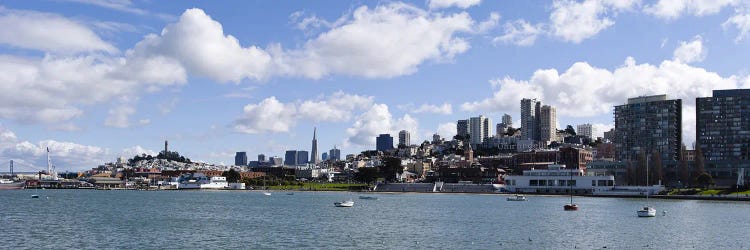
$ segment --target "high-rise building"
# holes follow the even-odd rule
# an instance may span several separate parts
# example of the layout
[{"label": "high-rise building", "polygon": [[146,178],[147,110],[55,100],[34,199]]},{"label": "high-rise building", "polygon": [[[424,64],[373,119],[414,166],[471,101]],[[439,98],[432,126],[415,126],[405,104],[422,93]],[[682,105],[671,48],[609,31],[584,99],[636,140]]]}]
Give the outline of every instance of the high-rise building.
[{"label": "high-rise building", "polygon": [[513,123],[511,115],[507,114],[504,114],[502,117],[502,124],[503,124],[507,127],[512,127],[513,125]]},{"label": "high-rise building", "polygon": [[489,118],[480,115],[479,117],[471,117],[469,120],[469,124],[470,144],[481,144],[484,140],[490,136],[491,127],[490,126],[491,122]]},{"label": "high-rise building", "polygon": [[577,135],[583,136],[593,139],[591,140],[595,140],[596,138],[597,131],[596,130],[592,125],[593,124],[588,124],[583,124],[577,125],[577,130],[576,128]]},{"label": "high-rise building", "polygon": [[398,145],[401,146],[407,146],[411,145],[410,142],[410,134],[409,132],[405,130],[401,130],[399,133],[399,141]]},{"label": "high-rise building", "polygon": [[483,128],[483,135],[482,142],[488,141],[486,140],[491,137],[492,137],[493,125],[491,118],[487,117],[483,120],[482,130]]},{"label": "high-rise building", "polygon": [[529,99],[525,98],[521,100],[521,139],[532,140],[540,140],[539,132],[540,108],[541,103],[535,99]]},{"label": "high-rise building", "polygon": [[329,156],[330,160],[334,161],[338,161],[341,160],[341,151],[334,146],[334,148],[329,151]]},{"label": "high-rise building", "polygon": [[298,150],[297,153],[297,160],[296,165],[302,165],[306,164],[310,162],[309,159],[310,159],[308,151],[300,150]]},{"label": "high-rise building", "polygon": [[261,163],[266,162],[266,156],[263,154],[258,154],[257,159],[258,162]]},{"label": "high-rise building", "polygon": [[729,90],[713,90],[713,97],[704,97],[696,98],[696,148],[700,148],[706,161],[715,166],[721,167],[742,161],[743,166],[750,162],[750,89],[733,89]]},{"label": "high-rise building", "polygon": [[235,166],[247,166],[248,162],[248,160],[246,152],[236,152],[235,159]]},{"label": "high-rise building", "polygon": [[324,152],[322,154],[321,160],[322,158],[322,161],[324,161],[328,160],[328,153]]},{"label": "high-rise building", "polygon": [[314,133],[312,141],[312,145],[310,162],[314,164],[320,163],[319,162],[317,146],[316,131],[317,131],[315,127],[314,129]]},{"label": "high-rise building", "polygon": [[557,140],[556,111],[555,107],[547,105],[541,107],[540,113],[539,124],[540,141],[547,143]]},{"label": "high-rise building", "polygon": [[682,141],[682,134],[681,99],[667,99],[667,95],[657,95],[655,96],[648,96],[629,98],[627,104],[616,106],[614,111],[615,121],[615,148],[617,160],[635,162],[639,160],[639,154],[643,153],[650,154],[655,151],[659,153],[664,164],[678,162],[680,158],[680,148]]},{"label": "high-rise building", "polygon": [[385,151],[392,150],[393,148],[393,137],[389,134],[380,134],[376,139],[376,150],[381,151]]},{"label": "high-rise building", "polygon": [[512,118],[509,114],[504,114],[502,117],[502,122],[497,124],[496,127],[496,133],[498,137],[502,137],[507,132],[509,128],[512,128]]},{"label": "high-rise building", "polygon": [[432,139],[432,143],[437,143],[441,141],[441,138],[439,134],[433,134]]},{"label": "high-rise building", "polygon": [[608,131],[603,132],[603,139],[604,141],[613,142],[616,136],[615,136],[616,134],[614,128],[613,128]]},{"label": "high-rise building", "polygon": [[297,159],[297,150],[288,150],[285,152],[284,165],[292,166],[297,165],[298,160]]},{"label": "high-rise building", "polygon": [[279,166],[283,164],[283,160],[282,158],[277,156],[274,156],[269,158],[269,165],[272,166]]},{"label": "high-rise building", "polygon": [[457,135],[463,137],[463,138],[467,138],[470,134],[469,120],[458,120],[457,123]]}]

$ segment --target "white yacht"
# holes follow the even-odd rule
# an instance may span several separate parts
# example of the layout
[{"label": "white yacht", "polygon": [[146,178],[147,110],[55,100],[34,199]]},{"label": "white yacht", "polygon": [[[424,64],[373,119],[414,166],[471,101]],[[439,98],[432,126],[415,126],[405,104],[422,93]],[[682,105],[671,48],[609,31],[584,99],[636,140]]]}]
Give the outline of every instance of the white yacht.
[{"label": "white yacht", "polygon": [[516,194],[517,195],[510,196],[505,199],[508,201],[526,201],[526,197],[524,195]]},{"label": "white yacht", "polygon": [[336,202],[333,204],[337,207],[352,207],[354,204],[353,200],[349,200],[341,202]]},{"label": "white yacht", "polygon": [[0,190],[22,189],[24,188],[24,185],[25,183],[21,181],[19,182],[14,181],[9,179],[0,179]]},{"label": "white yacht", "polygon": [[638,218],[639,217],[655,217],[656,215],[656,209],[655,209],[652,207],[648,206],[644,206],[642,209],[637,211]]}]

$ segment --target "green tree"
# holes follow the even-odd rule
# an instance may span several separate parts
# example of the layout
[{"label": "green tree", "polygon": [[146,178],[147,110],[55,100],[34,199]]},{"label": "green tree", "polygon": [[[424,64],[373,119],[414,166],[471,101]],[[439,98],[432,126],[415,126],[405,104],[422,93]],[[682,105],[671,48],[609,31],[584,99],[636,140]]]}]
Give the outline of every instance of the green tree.
[{"label": "green tree", "polygon": [[708,173],[706,172],[704,172],[702,173],[696,177],[696,183],[704,188],[708,188],[710,186],[708,185],[713,185],[714,183],[712,176]]},{"label": "green tree", "polygon": [[566,129],[565,130],[569,135],[574,136],[576,135],[576,131],[575,130],[572,126],[573,125],[567,125]]},{"label": "green tree", "polygon": [[228,183],[235,183],[239,181],[241,177],[240,173],[234,170],[235,169],[231,169],[228,171],[224,171],[222,174],[222,176],[226,177]]},{"label": "green tree", "polygon": [[394,181],[396,178],[396,174],[400,174],[403,173],[403,168],[401,164],[401,159],[397,157],[383,157],[381,166],[379,167],[382,177],[389,181]]},{"label": "green tree", "polygon": [[374,182],[378,177],[378,170],[377,168],[367,167],[360,167],[362,168],[358,168],[358,172],[356,173],[355,174],[354,179],[359,182],[370,184]]}]

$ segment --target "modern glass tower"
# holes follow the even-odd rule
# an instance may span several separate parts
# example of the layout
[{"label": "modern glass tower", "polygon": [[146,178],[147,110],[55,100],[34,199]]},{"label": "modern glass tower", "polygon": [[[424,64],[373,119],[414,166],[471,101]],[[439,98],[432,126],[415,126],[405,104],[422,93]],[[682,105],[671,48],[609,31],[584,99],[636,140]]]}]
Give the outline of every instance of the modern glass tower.
[{"label": "modern glass tower", "polygon": [[681,99],[667,99],[667,95],[657,95],[655,96],[648,96],[629,98],[627,104],[616,106],[614,110],[615,124],[615,148],[617,160],[636,162],[641,152],[650,153],[656,151],[660,153],[663,162],[679,162],[682,140],[682,111]]}]

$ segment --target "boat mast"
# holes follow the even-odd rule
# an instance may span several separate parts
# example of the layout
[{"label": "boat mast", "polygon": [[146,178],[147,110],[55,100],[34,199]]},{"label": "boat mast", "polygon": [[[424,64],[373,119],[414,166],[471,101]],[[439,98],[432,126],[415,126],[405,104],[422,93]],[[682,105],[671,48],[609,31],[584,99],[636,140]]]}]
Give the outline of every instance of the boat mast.
[{"label": "boat mast", "polygon": [[47,162],[48,171],[47,172],[50,176],[52,175],[51,170],[51,162],[49,154],[50,152],[49,153],[49,149],[47,146],[46,150]]},{"label": "boat mast", "polygon": [[647,189],[646,192],[646,201],[648,204],[648,196],[650,192],[649,177],[649,164],[650,154],[647,154],[646,165],[646,185]]},{"label": "boat mast", "polygon": [[570,172],[569,170],[570,179],[568,184],[570,188],[569,187],[570,191],[569,189],[570,195],[570,204],[573,204],[572,197],[573,197],[572,180],[573,179],[572,176],[573,176],[572,167]]}]

